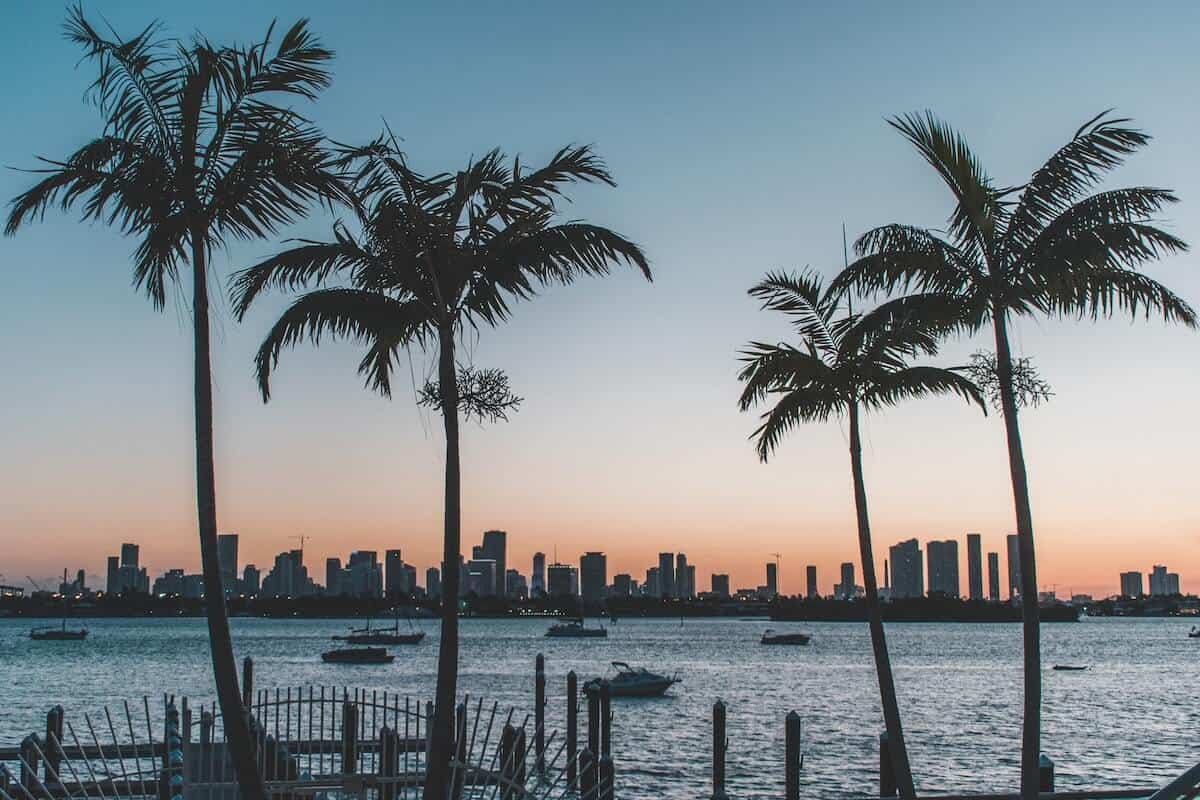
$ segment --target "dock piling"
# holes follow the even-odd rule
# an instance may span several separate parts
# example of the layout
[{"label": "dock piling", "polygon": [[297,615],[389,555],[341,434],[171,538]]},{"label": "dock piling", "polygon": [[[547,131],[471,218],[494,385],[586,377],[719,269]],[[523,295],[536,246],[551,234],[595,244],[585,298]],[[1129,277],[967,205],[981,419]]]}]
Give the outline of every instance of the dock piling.
[{"label": "dock piling", "polygon": [[543,777],[545,773],[545,708],[546,700],[545,696],[546,686],[545,663],[544,655],[539,653],[536,658],[535,691],[535,769],[539,777]]},{"label": "dock piling", "polygon": [[801,740],[801,721],[799,715],[794,711],[790,711],[786,717],[785,722],[785,800],[799,800],[800,794]]},{"label": "dock piling", "polygon": [[243,659],[242,680],[242,704],[245,709],[249,709],[252,705],[253,691],[253,659],[248,656]]},{"label": "dock piling", "polygon": [[595,759],[591,750],[586,747],[579,753],[579,784],[580,800],[597,800],[596,787],[596,770]]},{"label": "dock piling", "polygon": [[1050,793],[1055,791],[1055,766],[1053,760],[1043,753],[1039,757],[1039,792],[1046,793]]},{"label": "dock piling", "polygon": [[399,773],[399,754],[400,746],[398,733],[385,725],[381,730],[379,748],[380,754],[378,770],[379,777],[386,780],[380,787],[379,792],[380,800],[395,800],[397,793],[397,787],[395,780]]},{"label": "dock piling", "polygon": [[889,739],[886,731],[879,734],[879,769],[880,783],[879,796],[883,798],[892,797],[898,795],[898,787],[891,757]]},{"label": "dock piling", "polygon": [[611,700],[611,688],[610,683],[606,680],[601,683],[599,691],[600,731],[600,757],[611,757],[611,725],[612,721]]},{"label": "dock piling", "polygon": [[587,747],[595,758],[600,751],[601,721],[600,694],[593,683],[585,689],[588,707]]},{"label": "dock piling", "polygon": [[45,759],[44,772],[47,781],[60,773],[62,754],[62,739],[64,727],[64,711],[62,705],[56,705],[47,713],[43,755],[44,753]]},{"label": "dock piling", "polygon": [[568,672],[567,679],[567,709],[566,750],[567,756],[566,771],[568,788],[573,791],[577,785],[577,738],[578,712],[577,679],[576,674],[573,670]]},{"label": "dock piling", "polygon": [[497,781],[500,787],[499,796],[500,800],[514,800],[516,794],[513,788],[513,783],[515,779],[516,732],[511,724],[505,724],[502,730],[499,746],[500,750],[499,755],[500,769]]},{"label": "dock piling", "polygon": [[21,742],[19,755],[20,761],[20,770],[19,783],[28,796],[33,797],[32,792],[37,782],[37,771],[39,763],[37,743],[34,735],[30,734]]},{"label": "dock piling", "polygon": [[614,800],[614,785],[615,777],[614,762],[610,754],[603,754],[599,760],[597,770],[597,785],[599,800]]},{"label": "dock piling", "polygon": [[717,700],[713,707],[713,732],[712,765],[713,787],[712,800],[727,800],[727,795],[725,790],[726,772],[726,752],[728,745],[728,740],[726,734],[726,704],[721,700]]},{"label": "dock piling", "polygon": [[358,707],[355,702],[348,700],[343,700],[342,729],[342,772],[347,775],[356,774],[358,770],[358,732],[359,726]]}]

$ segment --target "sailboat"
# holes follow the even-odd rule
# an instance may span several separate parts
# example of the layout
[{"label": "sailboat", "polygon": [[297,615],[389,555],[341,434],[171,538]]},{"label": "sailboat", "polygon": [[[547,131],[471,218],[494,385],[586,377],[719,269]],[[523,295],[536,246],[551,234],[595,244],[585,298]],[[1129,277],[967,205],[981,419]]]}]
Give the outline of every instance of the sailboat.
[{"label": "sailboat", "polygon": [[[67,623],[68,597],[66,593],[62,593],[63,610],[61,626],[44,626],[31,629],[29,636],[34,641],[76,641],[85,639],[88,634],[88,629],[67,629]],[[66,582],[66,574],[64,570],[64,585]]]},{"label": "sailboat", "polygon": [[394,625],[390,628],[378,628],[372,629],[369,617],[365,628],[352,629],[349,635],[331,637],[336,641],[342,641],[355,645],[384,645],[417,644],[425,638],[425,632],[413,629],[411,617],[407,617],[410,630],[406,633],[401,632],[399,626],[399,611],[397,607]]}]

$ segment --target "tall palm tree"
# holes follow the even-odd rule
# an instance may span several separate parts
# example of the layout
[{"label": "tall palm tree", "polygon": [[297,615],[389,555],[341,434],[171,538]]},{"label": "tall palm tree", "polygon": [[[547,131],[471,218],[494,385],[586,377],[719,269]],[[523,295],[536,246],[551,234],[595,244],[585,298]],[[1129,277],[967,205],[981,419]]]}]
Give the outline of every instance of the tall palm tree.
[{"label": "tall palm tree", "polygon": [[845,415],[848,420],[851,471],[868,622],[892,764],[901,796],[907,799],[916,795],[904,737],[879,602],[861,452],[860,413],[892,406],[905,399],[952,393],[985,407],[976,385],[955,370],[908,364],[910,357],[936,354],[938,330],[925,324],[926,310],[923,300],[906,298],[890,301],[863,315],[842,307],[842,295],[824,287],[816,274],[773,273],[749,290],[750,295],[762,301],[764,309],[785,313],[800,339],[799,345],[752,342],[743,353],[744,366],[738,377],[745,384],[739,404],[743,411],[770,400],[773,404],[753,434],[760,459],[765,463],[788,431],[802,422],[822,422]]},{"label": "tall palm tree", "polygon": [[367,345],[358,369],[370,387],[390,397],[392,374],[400,349],[438,347],[437,393],[446,437],[441,637],[430,760],[423,797],[444,799],[452,746],[452,719],[457,687],[460,502],[459,418],[463,408],[457,376],[456,339],[466,327],[496,326],[510,316],[510,302],[532,298],[543,285],[571,283],[583,275],[606,275],[614,263],[625,262],[651,278],[646,257],[635,244],[606,228],[575,221],[559,221],[556,205],[568,185],[578,182],[615,184],[602,161],[587,147],[564,147],[543,167],[527,172],[518,158],[510,167],[502,152],[493,151],[456,174],[421,175],[411,169],[392,138],[381,138],[368,146],[343,152],[357,198],[352,205],[360,231],[357,236],[339,222],[330,241],[306,241],[238,274],[232,288],[237,314],[242,318],[255,298],[268,288],[313,289],[296,300],[270,329],[254,362],[264,401],[270,397],[269,379],[283,349],[306,339],[316,344],[324,337],[353,339]]},{"label": "tall palm tree", "polygon": [[1038,791],[1041,678],[1038,595],[1031,504],[1019,425],[1008,326],[1011,318],[1034,315],[1107,317],[1118,311],[1160,317],[1195,328],[1196,314],[1186,302],[1137,270],[1142,264],[1166,254],[1184,251],[1187,244],[1156,226],[1152,215],[1177,199],[1169,190],[1149,187],[1120,188],[1091,193],[1111,170],[1149,141],[1150,136],[1105,112],[1088,121],[1020,187],[997,187],[961,135],[929,112],[895,118],[889,123],[911,142],[951,190],[955,206],[945,233],[892,223],[865,233],[856,244],[857,258],[837,280],[837,288],[871,291],[914,290],[941,304],[963,331],[975,332],[990,324],[995,341],[1000,403],[1005,425],[1019,547],[1020,594],[1023,606],[1024,712],[1021,765],[1021,796],[1034,800]]},{"label": "tall palm tree", "polygon": [[134,253],[134,282],[159,310],[182,267],[191,266],[198,524],[213,668],[223,722],[243,796],[255,800],[265,797],[239,689],[217,553],[217,517],[214,471],[208,276],[210,254],[232,239],[251,239],[271,234],[317,198],[337,189],[336,173],[324,167],[320,135],[300,116],[276,102],[299,97],[311,100],[330,82],[326,64],[332,56],[309,31],[303,19],[287,30],[272,49],[273,24],[261,41],[249,47],[216,47],[198,36],[187,42],[161,39],[155,23],[131,38],[104,37],[76,7],[69,14],[65,32],[99,68],[90,93],[104,120],[101,134],[64,160],[43,159],[43,179],[13,201],[5,233],[14,234],[23,223],[42,216],[49,207],[82,205],[84,219],[101,220],[141,239]]}]

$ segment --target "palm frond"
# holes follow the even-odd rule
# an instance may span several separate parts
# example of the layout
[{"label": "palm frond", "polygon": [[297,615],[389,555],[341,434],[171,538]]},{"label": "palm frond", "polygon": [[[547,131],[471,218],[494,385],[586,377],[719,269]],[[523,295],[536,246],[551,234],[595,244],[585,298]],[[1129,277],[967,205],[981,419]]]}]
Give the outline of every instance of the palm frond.
[{"label": "palm frond", "polygon": [[909,366],[896,370],[884,370],[872,373],[863,385],[860,401],[867,410],[876,410],[897,405],[902,401],[944,394],[953,394],[977,405],[987,415],[987,403],[982,393],[972,380],[955,370],[928,366]]},{"label": "palm frond", "polygon": [[553,208],[556,199],[561,197],[565,186],[577,182],[599,182],[612,186],[616,185],[603,160],[593,152],[590,146],[569,145],[560,149],[545,166],[522,175],[519,157],[515,160],[510,179],[503,186],[486,186],[481,193],[485,202],[476,226],[472,231],[473,237],[478,241],[479,228],[494,218],[498,218],[507,225],[524,215],[534,211]]},{"label": "palm frond", "polygon": [[847,407],[845,398],[832,390],[830,386],[820,385],[778,392],[776,404],[761,416],[761,424],[749,437],[755,441],[755,449],[761,461],[765,463],[778,447],[785,435],[800,424],[808,422],[825,422],[843,412]]},{"label": "palm frond", "polygon": [[762,402],[773,393],[799,388],[828,384],[836,392],[845,387],[835,387],[839,376],[816,353],[803,351],[786,344],[771,344],[760,342],[752,342],[742,351],[740,359],[744,365],[738,374],[738,380],[745,384],[738,404],[740,410],[745,411]]},{"label": "palm frond", "polygon": [[831,325],[831,319],[836,307],[836,297],[823,289],[821,277],[811,270],[800,274],[785,272],[772,272],[748,291],[751,296],[762,301],[762,309],[780,312],[789,317],[801,337],[812,342],[825,357],[832,359],[838,348],[838,339]]},{"label": "palm frond", "polygon": [[1047,314],[1099,318],[1112,316],[1119,312],[1129,313],[1130,318],[1158,316],[1168,322],[1179,322],[1190,328],[1197,328],[1197,313],[1187,302],[1162,284],[1135,270],[1107,265],[1106,261],[1114,251],[1131,250],[1147,253],[1161,250],[1162,244],[1152,244],[1146,232],[1135,234],[1125,225],[1118,233],[1122,240],[1119,244],[1110,238],[1103,244],[1096,244],[1093,249],[1095,261],[1085,259],[1087,265],[1075,270],[1066,265],[1049,276],[1033,299],[1039,309]]},{"label": "palm frond", "polygon": [[858,257],[837,275],[829,287],[830,293],[840,296],[853,292],[871,295],[878,293],[892,293],[898,290],[943,293],[963,292],[986,280],[986,276],[955,246],[929,231],[907,225],[889,224],[867,231],[855,243],[854,248]]}]

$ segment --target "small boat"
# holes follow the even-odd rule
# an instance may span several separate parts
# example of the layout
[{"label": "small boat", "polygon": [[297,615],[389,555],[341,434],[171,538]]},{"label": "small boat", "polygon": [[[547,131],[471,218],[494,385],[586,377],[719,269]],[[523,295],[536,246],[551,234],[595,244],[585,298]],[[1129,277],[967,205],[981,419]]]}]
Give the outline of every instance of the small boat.
[{"label": "small boat", "polygon": [[546,632],[544,636],[554,638],[607,638],[607,629],[602,626],[594,628],[589,628],[585,626],[583,618],[579,617],[563,622],[553,624]]},{"label": "small boat", "polygon": [[1193,626],[1191,630],[1187,633],[1189,638],[1200,638],[1200,628]]},{"label": "small boat", "polygon": [[759,642],[764,645],[807,645],[811,639],[811,634],[803,633],[775,633],[773,629],[768,629],[763,634]]},{"label": "small boat", "polygon": [[596,678],[584,684],[584,691],[597,691],[606,682],[613,697],[653,697],[660,696],[673,685],[682,681],[677,673],[673,676],[655,673],[640,667],[634,668],[624,662],[614,661],[611,665],[618,671],[612,679]]},{"label": "small boat", "polygon": [[381,647],[363,647],[359,648],[339,648],[322,653],[322,660],[327,663],[370,664],[385,664],[390,663],[396,658]]},{"label": "small boat", "polygon": [[66,629],[64,620],[62,627],[51,626],[31,629],[29,636],[32,640],[41,641],[76,641],[85,639],[88,634],[88,629]]},{"label": "small boat", "polygon": [[425,632],[413,629],[411,618],[409,618],[410,632],[402,633],[399,628],[399,615],[397,610],[397,617],[394,624],[391,628],[380,628],[372,629],[369,618],[365,628],[352,629],[349,635],[331,637],[336,641],[343,641],[349,644],[358,645],[408,645],[420,643],[425,637]]},{"label": "small boat", "polygon": [[1083,671],[1088,669],[1088,666],[1076,665],[1055,665],[1051,668],[1056,671]]}]

